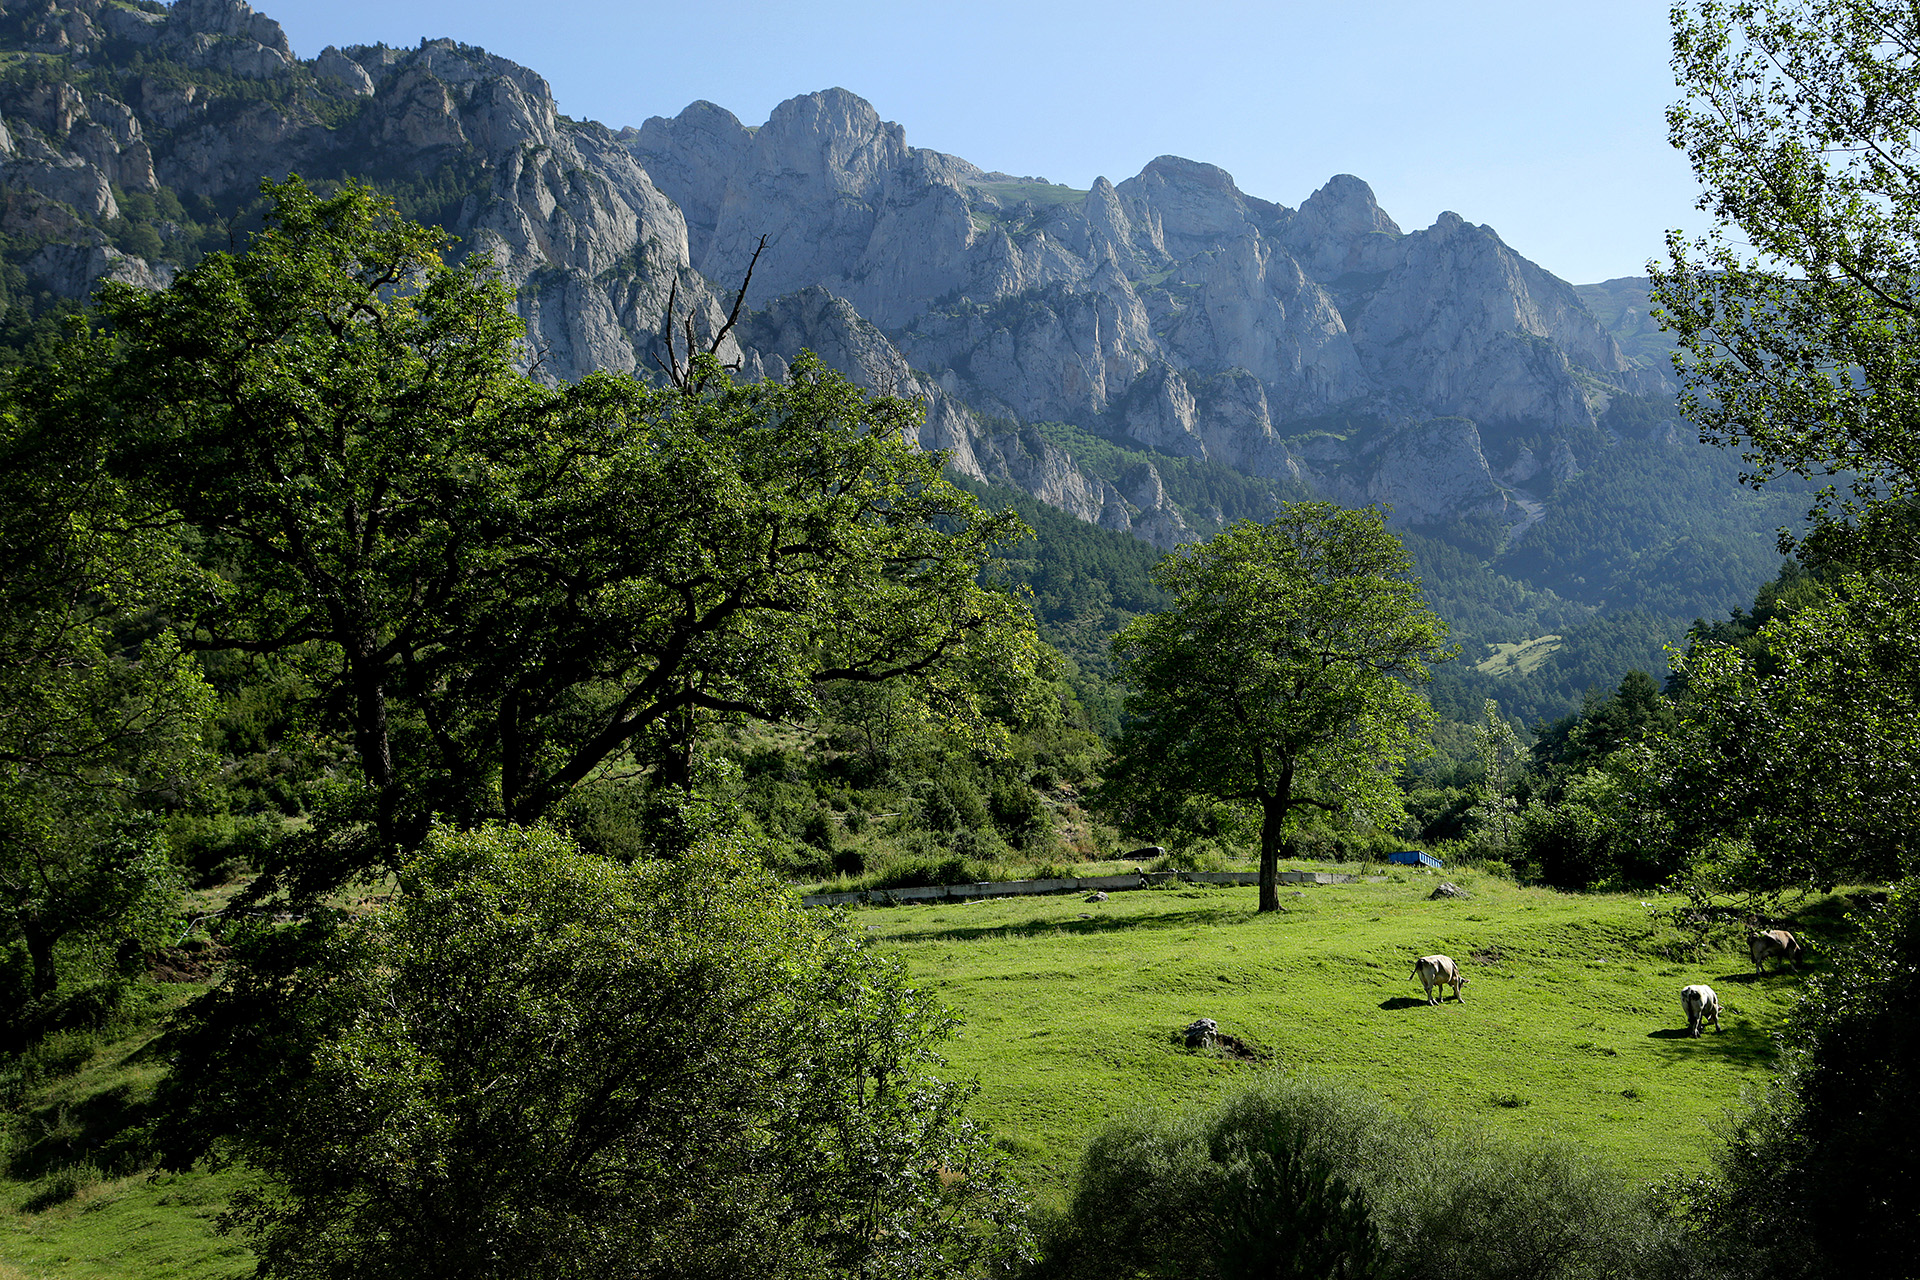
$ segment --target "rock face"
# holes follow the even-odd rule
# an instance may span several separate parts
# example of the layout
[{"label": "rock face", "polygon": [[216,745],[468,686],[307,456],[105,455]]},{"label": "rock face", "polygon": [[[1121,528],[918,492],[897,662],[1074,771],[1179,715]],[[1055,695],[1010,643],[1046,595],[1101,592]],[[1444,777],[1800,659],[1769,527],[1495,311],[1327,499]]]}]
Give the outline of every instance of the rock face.
[{"label": "rock face", "polygon": [[[1430,523],[1509,510],[1515,487],[1549,474],[1538,462],[1491,466],[1477,435],[1481,426],[1563,433],[1589,427],[1610,394],[1659,391],[1664,375],[1631,362],[1565,283],[1517,255],[1490,230],[1446,213],[1425,231],[1402,232],[1358,177],[1337,175],[1295,211],[1242,193],[1223,169],[1165,156],[1117,186],[1101,178],[1085,193],[987,171],[954,157],[912,147],[863,100],[836,88],[783,103],[758,131],[708,102],[620,135],[632,154],[686,214],[692,262],[716,280],[738,270],[760,233],[771,238],[760,276],[774,292],[818,284],[872,322],[910,364],[974,410],[1018,421],[1064,421],[1150,450],[1222,463],[1260,478],[1306,480],[1341,500],[1388,502],[1403,523]],[[1286,443],[1295,424],[1336,414],[1388,424],[1399,436],[1308,461]],[[1560,437],[1551,447],[1561,472],[1578,465]]]},{"label": "rock face", "polygon": [[[148,70],[114,77],[121,99],[52,76],[14,76],[0,86],[0,229],[33,245],[14,258],[45,289],[82,299],[105,277],[161,288],[177,264],[146,244],[151,263],[108,241],[122,194],[165,194],[234,208],[264,176],[352,177],[401,187],[512,287],[528,331],[527,363],[540,377],[570,381],[597,369],[650,374],[670,294],[701,334],[715,331],[758,244],[750,315],[720,352],[750,376],[781,376],[804,347],[869,387],[918,399],[928,408],[918,439],[968,475],[1016,485],[1081,518],[1169,545],[1207,534],[1218,514],[1180,509],[1153,462],[1098,476],[1029,424],[1058,421],[1153,454],[1224,465],[1263,481],[1391,507],[1411,525],[1536,510],[1542,487],[1581,468],[1572,442],[1613,395],[1660,389],[1664,375],[1629,359],[1568,286],[1451,212],[1425,230],[1403,231],[1356,176],[1336,175],[1295,210],[1246,194],[1217,166],[1164,155],[1127,180],[1076,191],[913,146],[866,101],[838,87],[785,101],[756,129],[707,101],[619,132],[561,116],[546,80],[524,67],[445,38],[410,49],[331,46],[302,62],[275,21],[237,0],[0,0],[0,46],[74,65],[138,54]],[[234,80],[275,82],[270,93],[235,93]],[[1485,431],[1527,441],[1488,453]]]}]

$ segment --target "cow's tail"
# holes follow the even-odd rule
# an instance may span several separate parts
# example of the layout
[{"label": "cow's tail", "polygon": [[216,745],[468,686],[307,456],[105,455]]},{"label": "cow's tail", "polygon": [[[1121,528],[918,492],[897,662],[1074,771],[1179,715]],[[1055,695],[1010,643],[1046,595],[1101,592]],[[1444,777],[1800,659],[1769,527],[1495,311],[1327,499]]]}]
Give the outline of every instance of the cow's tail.
[{"label": "cow's tail", "polygon": [[1409,976],[1410,981],[1418,976],[1420,965],[1417,960]]}]

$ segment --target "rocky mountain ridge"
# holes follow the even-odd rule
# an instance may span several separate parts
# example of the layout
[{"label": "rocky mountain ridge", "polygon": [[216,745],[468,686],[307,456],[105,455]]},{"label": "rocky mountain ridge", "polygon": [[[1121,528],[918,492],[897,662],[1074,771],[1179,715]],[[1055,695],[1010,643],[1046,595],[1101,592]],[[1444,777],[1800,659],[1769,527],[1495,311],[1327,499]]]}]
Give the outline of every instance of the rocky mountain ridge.
[{"label": "rocky mountain ridge", "polygon": [[[1019,487],[1080,518],[1168,545],[1210,532],[1211,515],[1170,499],[1154,455],[1209,461],[1269,484],[1276,496],[1316,492],[1350,503],[1385,501],[1408,526],[1487,518],[1523,532],[1604,433],[1595,424],[1615,397],[1662,393],[1665,374],[1628,356],[1569,286],[1452,212],[1423,230],[1401,230],[1358,177],[1335,176],[1295,210],[1245,193],[1218,167],[1167,155],[1126,180],[1079,191],[1000,173],[909,142],[868,103],[840,88],[789,99],[756,129],[709,102],[620,131],[563,116],[546,81],[531,70],[450,39],[294,54],[277,22],[236,0],[0,0],[0,46],[24,55],[0,76],[0,224],[9,260],[36,290],[78,300],[102,277],[157,287],[193,258],[221,217],[240,218],[262,174],[357,178],[407,193],[512,285],[528,329],[529,364],[546,377],[571,380],[595,369],[648,373],[670,292],[711,333],[760,237],[767,237],[746,320],[721,352],[748,376],[777,376],[806,347],[866,385],[925,402],[922,446],[948,450],[955,470]],[[1065,422],[1141,456],[1104,476],[1033,426]]]}]

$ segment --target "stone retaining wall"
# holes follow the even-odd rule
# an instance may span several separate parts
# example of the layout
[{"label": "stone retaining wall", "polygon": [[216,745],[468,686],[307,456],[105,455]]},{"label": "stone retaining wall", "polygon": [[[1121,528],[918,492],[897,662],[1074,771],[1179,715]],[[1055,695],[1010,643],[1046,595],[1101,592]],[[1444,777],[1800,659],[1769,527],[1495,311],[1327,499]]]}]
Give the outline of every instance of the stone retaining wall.
[{"label": "stone retaining wall", "polygon": [[[1097,891],[1112,892],[1154,887],[1179,882],[1219,885],[1258,885],[1258,872],[1130,872],[1116,875],[900,888],[804,895],[801,902],[807,907],[861,904],[886,905]],[[1282,884],[1333,884],[1357,882],[1361,877],[1340,873],[1284,871],[1277,875]]]}]

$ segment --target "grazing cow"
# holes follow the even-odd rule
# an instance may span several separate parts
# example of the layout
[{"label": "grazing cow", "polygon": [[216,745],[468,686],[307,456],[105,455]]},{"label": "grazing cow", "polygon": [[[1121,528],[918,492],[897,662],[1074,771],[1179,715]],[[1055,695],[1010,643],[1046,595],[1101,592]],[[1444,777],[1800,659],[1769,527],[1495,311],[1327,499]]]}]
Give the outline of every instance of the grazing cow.
[{"label": "grazing cow", "polygon": [[1428,1005],[1439,1005],[1444,1000],[1444,990],[1438,995],[1434,994],[1436,990],[1452,985],[1456,1001],[1463,1002],[1461,990],[1470,979],[1460,974],[1456,964],[1450,957],[1443,955],[1428,955],[1418,960],[1409,976],[1420,980],[1426,993]]},{"label": "grazing cow", "polygon": [[1801,945],[1792,933],[1782,930],[1771,930],[1751,933],[1749,940],[1750,955],[1754,963],[1757,976],[1764,974],[1764,961],[1770,957],[1779,956],[1789,963],[1797,963],[1802,951]]},{"label": "grazing cow", "polygon": [[1703,1022],[1710,1020],[1717,1033],[1721,1029],[1719,1021],[1719,1002],[1712,988],[1703,984],[1685,986],[1681,992],[1681,1004],[1686,1017],[1690,1036],[1697,1038],[1701,1035]]}]

